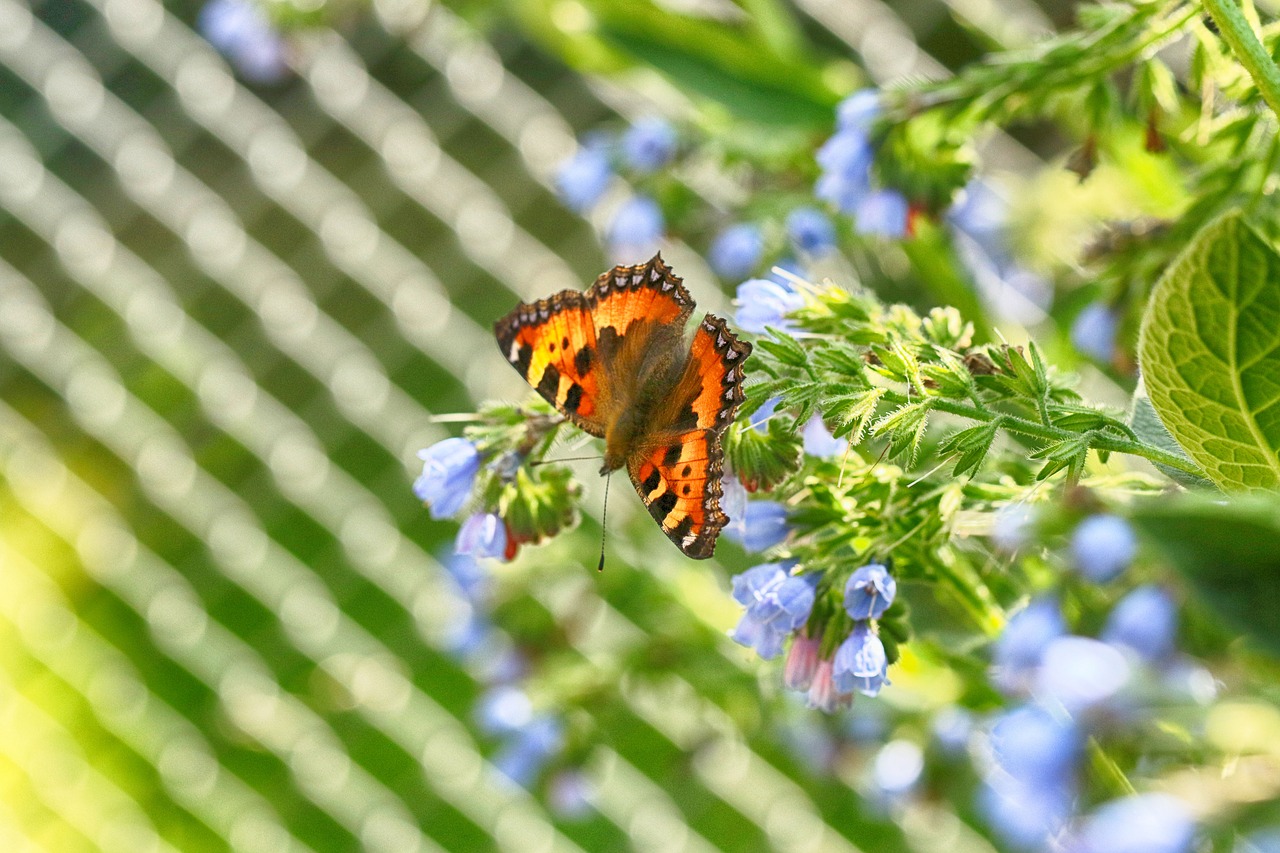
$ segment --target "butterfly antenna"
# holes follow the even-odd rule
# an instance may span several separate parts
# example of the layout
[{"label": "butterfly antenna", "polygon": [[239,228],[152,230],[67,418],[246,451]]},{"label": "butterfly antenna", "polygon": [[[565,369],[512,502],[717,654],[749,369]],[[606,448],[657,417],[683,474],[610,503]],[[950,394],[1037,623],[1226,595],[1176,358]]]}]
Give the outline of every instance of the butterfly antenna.
[{"label": "butterfly antenna", "polygon": [[603,459],[602,455],[593,455],[595,456],[572,457],[540,460],[529,463],[531,467],[547,464],[588,460]]},{"label": "butterfly antenna", "polygon": [[605,559],[605,541],[607,533],[607,503],[611,473],[606,478],[606,483],[601,521],[602,527],[602,535],[599,562],[597,568],[598,572],[603,572]]}]

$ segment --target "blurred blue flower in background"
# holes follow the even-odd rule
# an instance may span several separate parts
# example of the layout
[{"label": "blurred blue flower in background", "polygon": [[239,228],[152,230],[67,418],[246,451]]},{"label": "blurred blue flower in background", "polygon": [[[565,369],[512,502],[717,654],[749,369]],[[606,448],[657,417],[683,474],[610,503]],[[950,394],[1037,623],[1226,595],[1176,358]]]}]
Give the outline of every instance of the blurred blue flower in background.
[{"label": "blurred blue flower in background", "polygon": [[874,122],[883,113],[883,105],[880,91],[873,88],[866,88],[853,93],[843,100],[837,107],[837,126],[840,131],[867,134]]},{"label": "blurred blue flower in background", "polygon": [[1041,786],[1055,786],[1069,779],[1081,754],[1083,740],[1078,730],[1070,720],[1052,714],[1035,705],[1025,705],[1003,713],[993,720],[989,734],[992,757],[996,765],[1011,776],[1026,783]]},{"label": "blurred blue flower in background", "polygon": [[632,197],[622,204],[616,212],[608,231],[608,239],[610,251],[615,259],[624,262],[651,257],[656,250],[664,232],[664,218],[661,208],[655,200],[646,196],[638,195]]},{"label": "blurred blue flower in background", "polygon": [[251,0],[210,0],[200,10],[197,21],[198,30],[246,79],[256,83],[275,83],[283,79],[288,71],[285,42],[260,4]]},{"label": "blurred blue flower in background", "polygon": [[656,117],[647,117],[639,120],[629,128],[622,138],[622,151],[626,163],[637,172],[646,173],[653,172],[669,163],[676,153],[677,138],[675,130],[667,121]]},{"label": "blurred blue flower in background", "polygon": [[592,797],[594,792],[590,781],[584,773],[574,768],[557,772],[550,780],[547,793],[548,801],[552,809],[563,820],[581,820],[587,817],[593,812]]},{"label": "blurred blue flower in background", "polygon": [[439,519],[450,517],[459,511],[469,495],[480,463],[480,457],[476,446],[468,440],[458,437],[446,439],[418,452],[418,456],[424,463],[423,473],[415,480],[413,487],[415,495],[428,505],[432,518]]},{"label": "blurred blue flower in background", "polygon": [[1148,663],[1158,663],[1167,660],[1173,654],[1177,622],[1177,607],[1169,591],[1157,586],[1145,585],[1133,590],[1117,603],[1109,615],[1101,636],[1106,642],[1128,649]]},{"label": "blurred blue flower in background", "polygon": [[1036,681],[1038,693],[1042,699],[1054,698],[1069,712],[1074,715],[1085,712],[1112,698],[1128,684],[1131,674],[1130,666],[1123,655],[1111,645],[1091,638],[1078,636],[1063,636],[1052,640],[1044,650]]},{"label": "blurred blue flower in background", "polygon": [[1027,687],[1040,664],[1045,650],[1049,643],[1067,631],[1057,599],[1041,598],[1033,601],[1009,619],[995,644],[993,656],[994,671],[993,680],[1005,692],[1017,691]]},{"label": "blurred blue flower in background", "polygon": [[987,781],[978,792],[978,807],[997,835],[1014,850],[1037,851],[1048,849],[1047,842],[1062,831],[1072,815],[1074,792],[1071,787],[1041,786],[1026,784],[1010,778],[1003,778],[997,782]]},{"label": "blurred blue flower in background", "polygon": [[886,566],[878,563],[872,563],[860,567],[853,572],[845,586],[844,606],[849,615],[856,620],[878,619],[892,604],[896,593],[896,581],[888,571]]},{"label": "blurred blue flower in background", "polygon": [[878,93],[874,90],[861,90],[843,101],[837,109],[837,130],[817,152],[816,159],[822,171],[815,188],[815,196],[830,203],[843,213],[853,213],[872,185],[870,171],[874,158],[874,150],[869,134],[870,128],[882,109]]},{"label": "blurred blue flower in background", "polygon": [[804,454],[819,458],[829,458],[843,454],[849,447],[848,440],[844,438],[836,439],[828,429],[819,414],[814,414],[806,424],[802,431]]},{"label": "blurred blue flower in background", "polygon": [[1004,713],[995,719],[989,731],[990,764],[984,773],[984,788],[979,792],[978,805],[992,827],[1009,845],[1022,850],[1039,849],[1065,826],[1073,811],[1076,765],[1082,753],[1082,736],[1070,721],[1058,718],[1035,706],[1025,706]]},{"label": "blurred blue flower in background", "polygon": [[935,714],[932,719],[931,726],[933,738],[943,752],[950,755],[959,755],[966,752],[974,729],[974,718],[972,713],[960,706],[948,706]]},{"label": "blurred blue flower in background", "polygon": [[493,765],[508,779],[526,789],[532,786],[547,763],[563,746],[563,727],[559,720],[547,715],[535,716],[523,727],[510,734],[493,758]]},{"label": "blurred blue flower in background", "polygon": [[456,537],[455,550],[460,554],[476,557],[501,558],[505,555],[507,544],[507,536],[506,525],[500,517],[493,513],[476,513],[467,518],[460,528]]},{"label": "blurred blue flower in background", "polygon": [[467,599],[475,604],[487,595],[491,578],[489,573],[471,554],[462,554],[455,551],[442,559],[447,572]]},{"label": "blurred blue flower in background", "polygon": [[899,799],[911,793],[920,780],[924,769],[924,754],[918,745],[911,741],[899,738],[888,742],[878,750],[872,764],[872,783],[879,793],[891,800]]},{"label": "blurred blue flower in background", "polygon": [[1073,533],[1070,544],[1075,566],[1085,577],[1100,584],[1112,580],[1128,567],[1136,555],[1137,541],[1131,527],[1125,520],[1110,514],[1092,515],[1080,523]]},{"label": "blurred blue flower in background", "polygon": [[878,189],[867,194],[858,201],[855,212],[855,229],[859,234],[897,239],[907,236],[909,228],[909,219],[910,213],[908,200],[902,193],[891,189]]},{"label": "blurred blue flower in background", "polygon": [[862,200],[871,189],[871,169],[874,159],[874,150],[864,131],[837,131],[817,152],[816,159],[822,171],[813,191],[816,197],[831,204],[839,211],[848,214],[854,213]]},{"label": "blurred blue flower in background", "polygon": [[1027,325],[1042,322],[1053,299],[1053,288],[1045,278],[1028,271],[1019,263],[1012,250],[1013,227],[1009,203],[991,183],[980,178],[972,181],[961,191],[946,218],[958,258],[973,277],[976,288],[996,316]]},{"label": "blurred blue flower in background", "polygon": [[781,563],[770,563],[757,566],[733,578],[733,598],[747,608],[731,636],[735,641],[755,649],[762,658],[771,659],[780,655],[786,637],[799,628],[807,621],[814,603],[816,575],[790,576],[788,567]]},{"label": "blurred blue flower in background", "polygon": [[735,317],[737,324],[743,331],[759,334],[764,334],[769,326],[784,331],[794,329],[794,324],[784,315],[804,307],[804,297],[787,285],[770,279],[749,279],[738,286],[736,300],[738,307]]},{"label": "blurred blue flower in background", "polygon": [[560,167],[555,176],[555,185],[561,199],[568,208],[578,213],[584,213],[597,203],[608,187],[613,172],[609,162],[604,139],[598,135],[584,141],[573,156]]},{"label": "blurred blue flower in background", "polygon": [[480,729],[489,735],[500,735],[516,731],[533,721],[533,705],[526,693],[515,686],[503,684],[492,688],[480,697],[475,710],[475,715]]},{"label": "blurred blue flower in background", "polygon": [[1110,363],[1114,358],[1119,319],[1114,310],[1100,301],[1088,305],[1075,317],[1070,330],[1070,339],[1074,347],[1080,352],[1099,362]]},{"label": "blurred blue flower in background", "polygon": [[1195,823],[1183,801],[1162,793],[1147,793],[1134,795],[1105,803],[1084,820],[1078,830],[1065,846],[1072,853],[1187,853],[1192,849],[1195,833]]},{"label": "blurred blue flower in background", "polygon": [[741,279],[752,273],[760,262],[764,247],[762,234],[757,226],[745,222],[731,226],[722,231],[713,241],[708,252],[708,261],[715,272],[723,278],[732,280]]},{"label": "blurred blue flower in background", "polygon": [[824,212],[812,207],[801,207],[789,212],[786,221],[787,234],[797,250],[815,256],[821,256],[835,249],[836,235],[835,226],[830,218]]},{"label": "blurred blue flower in background", "polygon": [[785,506],[777,502],[765,500],[747,500],[744,511],[737,519],[730,515],[730,521],[724,530],[726,536],[742,545],[749,552],[760,553],[785,540],[788,532],[787,511]]},{"label": "blurred blue flower in background", "polygon": [[856,625],[848,638],[837,648],[833,661],[833,684],[839,692],[851,693],[855,690],[869,696],[876,696],[887,682],[887,657],[883,644],[866,623]]}]

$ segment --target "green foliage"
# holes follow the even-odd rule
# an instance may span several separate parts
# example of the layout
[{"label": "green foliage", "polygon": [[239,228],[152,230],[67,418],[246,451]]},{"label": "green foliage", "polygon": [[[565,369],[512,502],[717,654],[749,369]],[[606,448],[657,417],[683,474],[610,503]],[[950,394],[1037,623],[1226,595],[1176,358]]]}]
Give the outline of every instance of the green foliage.
[{"label": "green foliage", "polygon": [[1090,450],[1103,461],[1110,452],[1133,453],[1194,476],[1196,468],[1185,457],[1139,440],[1135,432],[1116,415],[1082,403],[1066,378],[1050,368],[1034,341],[1023,347],[970,345],[972,330],[952,311],[936,309],[924,318],[905,306],[884,306],[868,295],[810,286],[807,306],[793,315],[808,335],[785,335],[773,330],[771,338],[759,341],[757,360],[772,378],[753,390],[752,397],[778,396],[801,424],[816,410],[835,427],[835,434],[859,440],[870,426],[871,437],[885,439],[887,455],[909,467],[917,464],[921,447],[934,420],[978,422],[950,433],[922,468],[953,460],[953,476],[979,474],[1001,433],[1009,434],[1028,449],[1023,458],[1045,460],[1035,477],[1042,480],[1064,470],[1073,482],[1082,476]]},{"label": "green foliage", "polygon": [[1132,519],[1195,590],[1195,597],[1261,648],[1280,656],[1280,570],[1280,501],[1275,494],[1259,494],[1226,502],[1199,494],[1139,502],[1133,507]]},{"label": "green foliage", "polygon": [[1144,322],[1139,347],[1148,392],[1154,409],[1172,436],[1218,485],[1227,490],[1270,489],[1280,488],[1280,286],[1280,255],[1238,215],[1229,215],[1206,227],[1156,285]]}]

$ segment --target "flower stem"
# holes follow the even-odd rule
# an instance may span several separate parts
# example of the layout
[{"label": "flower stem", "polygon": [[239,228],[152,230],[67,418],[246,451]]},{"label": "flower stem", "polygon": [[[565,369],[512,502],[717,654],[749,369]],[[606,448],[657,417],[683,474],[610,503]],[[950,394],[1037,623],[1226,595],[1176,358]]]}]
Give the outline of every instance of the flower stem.
[{"label": "flower stem", "polygon": [[1280,117],[1280,71],[1257,37],[1236,0],[1203,0],[1203,7],[1210,15],[1217,26],[1222,38],[1231,49],[1237,59],[1253,79],[1264,99],[1276,115]]},{"label": "flower stem", "polygon": [[1091,761],[1097,770],[1104,775],[1117,792],[1123,795],[1134,795],[1136,791],[1132,784],[1116,762],[1108,755],[1095,737],[1089,737],[1087,746]]},{"label": "flower stem", "polygon": [[[1001,427],[1007,431],[1049,441],[1064,441],[1079,438],[1079,433],[1004,413],[998,414],[953,401],[935,398],[931,401],[932,409],[982,422],[990,422],[997,417],[1001,418]],[[1091,449],[1135,455],[1195,476],[1203,476],[1203,472],[1190,460],[1151,445],[1125,438],[1096,435],[1090,443]],[[888,390],[881,398],[887,402],[901,404],[911,402],[906,395]]]}]

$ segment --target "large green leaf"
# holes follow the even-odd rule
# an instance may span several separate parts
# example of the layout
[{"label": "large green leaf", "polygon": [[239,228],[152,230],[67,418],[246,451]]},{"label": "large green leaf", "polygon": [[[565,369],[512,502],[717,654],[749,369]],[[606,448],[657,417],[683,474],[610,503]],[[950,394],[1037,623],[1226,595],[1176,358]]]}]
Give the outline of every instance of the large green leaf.
[{"label": "large green leaf", "polygon": [[[1172,454],[1189,460],[1185,451],[1172,437],[1157,415],[1144,386],[1140,385],[1133,397],[1129,424],[1139,440]],[[1180,484],[1189,488],[1214,488],[1213,482],[1207,479],[1155,461],[1154,466],[1164,474]]]},{"label": "large green leaf", "polygon": [[1218,613],[1224,621],[1273,654],[1280,654],[1280,533],[1280,499],[1272,495],[1241,496],[1225,502],[1202,494],[1174,496],[1136,503],[1131,520],[1194,587],[1197,599]]},{"label": "large green leaf", "polygon": [[1138,352],[1150,401],[1170,434],[1218,485],[1230,491],[1280,488],[1280,255],[1236,213],[1208,224],[1156,284],[1142,326]]}]

